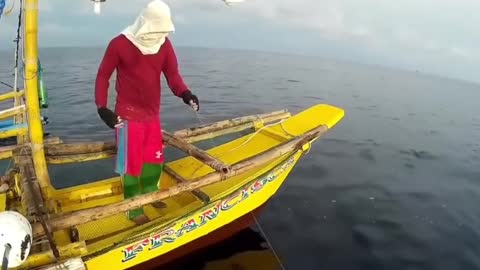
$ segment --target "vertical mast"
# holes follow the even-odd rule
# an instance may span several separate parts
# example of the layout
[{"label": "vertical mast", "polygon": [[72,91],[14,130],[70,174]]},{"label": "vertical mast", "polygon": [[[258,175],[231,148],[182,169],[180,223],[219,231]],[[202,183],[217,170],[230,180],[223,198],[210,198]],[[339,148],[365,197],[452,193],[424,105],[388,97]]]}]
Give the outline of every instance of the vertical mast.
[{"label": "vertical mast", "polygon": [[41,121],[38,90],[38,45],[38,0],[25,0],[24,12],[25,20],[24,42],[25,64],[25,95],[26,101],[28,130],[29,140],[31,144],[34,167],[38,181],[46,200],[49,196],[49,191],[51,190],[50,179],[48,173],[44,150],[43,127]]}]

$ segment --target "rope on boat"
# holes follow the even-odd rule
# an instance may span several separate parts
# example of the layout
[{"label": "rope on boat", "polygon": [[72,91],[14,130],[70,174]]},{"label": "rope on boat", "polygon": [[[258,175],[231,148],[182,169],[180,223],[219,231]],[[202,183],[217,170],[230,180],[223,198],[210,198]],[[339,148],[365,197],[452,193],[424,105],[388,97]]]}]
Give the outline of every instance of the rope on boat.
[{"label": "rope on boat", "polygon": [[23,0],[20,0],[19,12],[17,30],[17,35],[15,40],[14,41],[16,44],[15,56],[14,77],[15,75],[14,82],[14,91],[19,91],[18,86],[18,65],[19,59],[20,43],[21,37],[20,39],[20,34],[22,22],[23,4]]},{"label": "rope on boat", "polygon": [[[280,126],[284,132],[286,134],[292,138],[296,136],[287,131],[283,125],[283,122],[287,119],[283,119],[279,121],[281,122],[266,125],[256,131],[245,141],[241,144],[222,153],[222,154],[215,156],[214,157],[218,159],[223,156],[242,147],[248,143],[257,135],[264,129],[275,125],[280,124]],[[190,177],[191,177],[196,174],[199,170],[205,166],[207,165],[203,163],[198,167],[198,168],[193,171]],[[201,125],[205,125],[205,123],[201,120],[200,116],[197,111],[193,110],[194,111],[197,118]],[[216,145],[213,138],[211,138],[207,140],[209,140],[212,146],[213,147],[217,146]],[[263,119],[258,115],[257,114],[258,119],[262,121],[262,125],[263,123]]]}]

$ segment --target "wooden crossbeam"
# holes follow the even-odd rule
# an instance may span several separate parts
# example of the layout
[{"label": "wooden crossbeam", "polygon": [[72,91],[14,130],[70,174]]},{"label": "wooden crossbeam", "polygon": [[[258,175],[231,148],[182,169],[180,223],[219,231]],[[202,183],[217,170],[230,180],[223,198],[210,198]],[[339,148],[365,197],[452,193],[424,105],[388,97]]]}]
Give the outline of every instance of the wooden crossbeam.
[{"label": "wooden crossbeam", "polygon": [[[175,180],[177,184],[181,184],[180,183],[184,184],[188,183],[188,181],[179,175],[169,167],[165,165],[164,167],[164,171],[171,175],[174,180]],[[192,194],[206,204],[210,202],[210,198],[207,194],[202,191],[198,189],[195,189],[191,191]]]},{"label": "wooden crossbeam", "polygon": [[218,159],[215,158],[206,152],[187,142],[184,139],[176,137],[168,132],[163,131],[163,138],[165,143],[182,151],[202,162],[219,172],[226,174],[230,171],[230,167]]},{"label": "wooden crossbeam", "polygon": [[6,119],[19,114],[25,112],[25,106],[23,103],[22,105],[11,108],[4,110],[0,111],[0,120]]}]

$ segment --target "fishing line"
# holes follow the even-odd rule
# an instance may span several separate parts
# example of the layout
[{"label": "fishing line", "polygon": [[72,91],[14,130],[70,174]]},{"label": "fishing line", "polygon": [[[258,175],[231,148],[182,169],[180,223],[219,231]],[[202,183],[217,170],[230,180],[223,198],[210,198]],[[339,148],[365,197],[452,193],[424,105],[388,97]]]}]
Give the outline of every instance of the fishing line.
[{"label": "fishing line", "polygon": [[2,84],[8,87],[13,89],[14,86],[11,85],[2,81],[0,81],[0,84]]},{"label": "fishing line", "polygon": [[[276,259],[282,270],[286,270],[278,255],[265,232],[255,216],[251,211],[250,213],[254,220],[262,235],[266,241],[270,249],[274,255]],[[258,130],[244,142],[238,146],[233,148],[228,151],[224,152],[221,156],[225,155],[225,154],[237,149],[243,146],[251,140],[256,135],[262,130],[265,128],[278,124],[279,123],[274,123],[272,124],[263,126],[263,127]],[[199,113],[195,110],[193,110],[196,116],[196,117],[201,125],[205,125],[203,121],[201,119]],[[280,121],[280,124],[282,128],[288,135],[292,136],[291,134],[287,132],[283,126],[283,121],[285,121],[285,119],[284,119]],[[203,164],[195,170],[192,174],[191,176],[193,176],[198,170],[204,166],[206,165],[204,164]],[[209,138],[210,143],[215,143],[214,138]],[[259,119],[261,119],[260,116]]]}]

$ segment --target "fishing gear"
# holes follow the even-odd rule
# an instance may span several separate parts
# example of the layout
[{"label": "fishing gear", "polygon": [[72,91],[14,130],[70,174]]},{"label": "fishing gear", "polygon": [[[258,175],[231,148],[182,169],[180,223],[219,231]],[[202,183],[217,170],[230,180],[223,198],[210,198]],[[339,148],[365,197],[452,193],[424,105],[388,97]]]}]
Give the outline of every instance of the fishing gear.
[{"label": "fishing gear", "polygon": [[40,60],[38,60],[38,85],[38,90],[39,102],[40,108],[48,108],[48,93],[44,85],[43,80],[43,68],[42,68]]}]

